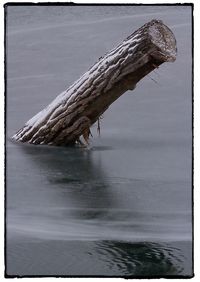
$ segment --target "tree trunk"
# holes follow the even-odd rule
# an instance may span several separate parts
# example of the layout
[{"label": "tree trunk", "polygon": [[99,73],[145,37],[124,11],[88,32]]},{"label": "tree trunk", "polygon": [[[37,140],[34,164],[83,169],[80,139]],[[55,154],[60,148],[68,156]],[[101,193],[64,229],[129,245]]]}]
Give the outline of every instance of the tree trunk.
[{"label": "tree trunk", "polygon": [[62,145],[71,145],[76,143],[82,134],[87,141],[90,126],[95,123],[105,110],[118,98],[127,90],[134,89],[138,81],[160,65],[165,62],[173,62],[176,58],[176,40],[171,30],[159,20],[154,20],[144,25],[132,34],[119,45],[104,56],[96,63],[79,79],[65,91],[58,96],[44,109],[27,122],[24,127],[13,136],[13,140],[35,144]]}]

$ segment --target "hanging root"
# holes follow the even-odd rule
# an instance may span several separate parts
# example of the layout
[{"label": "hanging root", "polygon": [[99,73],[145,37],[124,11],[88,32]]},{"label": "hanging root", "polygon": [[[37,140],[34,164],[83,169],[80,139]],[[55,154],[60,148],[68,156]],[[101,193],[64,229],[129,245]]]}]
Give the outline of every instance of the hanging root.
[{"label": "hanging root", "polygon": [[100,130],[101,132],[100,125],[100,120],[103,119],[103,115],[102,115],[98,118],[97,123],[97,131],[100,138]]},{"label": "hanging root", "polygon": [[[90,137],[94,137],[93,136],[89,127],[87,128],[83,131],[83,134],[76,140],[78,141],[76,141],[79,146],[83,147],[87,147],[89,145],[89,141]],[[101,115],[97,120],[97,130],[99,137],[100,135],[101,131],[100,124],[100,120],[104,117]]]},{"label": "hanging root", "polygon": [[146,76],[148,77],[154,82],[159,85],[159,83],[149,75]]},{"label": "hanging root", "polygon": [[[81,137],[80,136],[77,140],[78,145],[80,145],[82,147],[87,147],[89,144],[90,135],[92,138],[93,136],[89,127],[85,129]],[[100,138],[101,129],[100,126],[100,121],[103,117],[104,116],[100,116],[97,120],[97,131]],[[81,139],[82,136],[83,142]]]},{"label": "hanging root", "polygon": [[[90,136],[93,137],[89,127],[85,129],[82,135],[83,138],[87,146],[88,144],[89,146],[89,138]],[[80,139],[79,140],[80,142]]]}]

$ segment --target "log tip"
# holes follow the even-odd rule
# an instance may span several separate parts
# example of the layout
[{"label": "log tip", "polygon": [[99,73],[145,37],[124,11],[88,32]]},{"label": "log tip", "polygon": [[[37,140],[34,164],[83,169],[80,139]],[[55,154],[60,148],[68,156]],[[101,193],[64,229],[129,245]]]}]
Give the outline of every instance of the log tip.
[{"label": "log tip", "polygon": [[173,33],[168,26],[167,26],[160,20],[153,19],[149,24],[148,31],[151,41],[155,46],[157,46],[160,52],[156,55],[161,57],[159,58],[166,62],[174,62],[176,59],[177,52],[176,39]]}]

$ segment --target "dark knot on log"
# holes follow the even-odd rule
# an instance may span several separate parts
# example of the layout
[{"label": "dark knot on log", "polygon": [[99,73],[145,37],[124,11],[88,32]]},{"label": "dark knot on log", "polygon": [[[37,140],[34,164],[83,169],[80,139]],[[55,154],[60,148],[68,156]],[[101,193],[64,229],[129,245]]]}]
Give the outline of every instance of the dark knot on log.
[{"label": "dark knot on log", "polygon": [[18,131],[13,137],[13,140],[35,144],[44,144],[62,146],[74,144],[80,141],[80,135],[87,136],[90,126],[95,123],[106,109],[119,97],[128,90],[132,90],[141,79],[164,62],[171,62],[175,61],[177,52],[176,45],[176,40],[171,30],[159,20],[152,20],[141,27],[128,37],[120,44],[102,57],[83,75],[71,86],[65,91],[58,96],[43,110],[28,121],[23,128]]}]

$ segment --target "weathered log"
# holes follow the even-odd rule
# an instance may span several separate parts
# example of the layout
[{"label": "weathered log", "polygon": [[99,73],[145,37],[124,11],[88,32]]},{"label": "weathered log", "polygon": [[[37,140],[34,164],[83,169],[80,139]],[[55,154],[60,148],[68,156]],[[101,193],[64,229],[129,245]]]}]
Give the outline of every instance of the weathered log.
[{"label": "weathered log", "polygon": [[165,62],[173,62],[176,58],[176,40],[171,30],[159,20],[152,20],[140,28],[132,34],[119,45],[104,56],[96,63],[79,79],[44,109],[28,121],[23,128],[18,131],[13,137],[13,140],[35,144],[62,145],[71,145],[76,143],[81,135],[88,137],[90,126],[95,123],[105,110],[118,98],[126,91],[134,89],[138,81],[160,65]]}]

